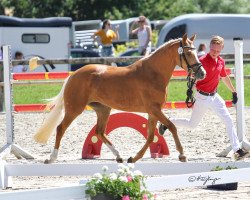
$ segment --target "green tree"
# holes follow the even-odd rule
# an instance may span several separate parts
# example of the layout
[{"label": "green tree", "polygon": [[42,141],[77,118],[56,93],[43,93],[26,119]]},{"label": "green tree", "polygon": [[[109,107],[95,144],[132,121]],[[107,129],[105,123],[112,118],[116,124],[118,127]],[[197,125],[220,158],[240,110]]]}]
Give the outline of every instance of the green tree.
[{"label": "green tree", "polygon": [[170,19],[177,16],[188,13],[250,13],[250,5],[248,0],[171,0],[100,0],[45,0],[41,1],[27,0],[0,0],[0,14],[4,14],[4,8],[13,8],[13,15],[19,17],[39,18],[59,16],[65,16],[70,17],[75,21],[99,19],[108,18],[112,20],[124,19],[141,15],[146,15],[150,20],[165,19]]},{"label": "green tree", "polygon": [[0,2],[0,15],[4,15],[5,14],[4,11],[4,7]]},{"label": "green tree", "polygon": [[80,20],[88,20],[109,18],[112,19],[120,19],[130,16],[137,15],[138,5],[139,5],[137,1],[129,0],[90,0],[54,0],[45,0],[41,1],[25,0],[2,0],[0,4],[1,6],[9,8],[12,7],[14,16],[19,17],[34,17],[38,18],[58,16],[67,16],[72,17],[73,21]]},{"label": "green tree", "polygon": [[214,0],[197,0],[197,2],[196,2],[200,7],[203,13],[249,13],[249,1],[247,0],[220,0],[222,1]]},{"label": "green tree", "polygon": [[59,0],[45,0],[41,1],[25,0],[2,0],[2,6],[9,8],[13,8],[13,15],[17,17],[32,18],[42,18],[47,17],[64,16],[63,10],[65,5],[64,5],[63,1]]}]

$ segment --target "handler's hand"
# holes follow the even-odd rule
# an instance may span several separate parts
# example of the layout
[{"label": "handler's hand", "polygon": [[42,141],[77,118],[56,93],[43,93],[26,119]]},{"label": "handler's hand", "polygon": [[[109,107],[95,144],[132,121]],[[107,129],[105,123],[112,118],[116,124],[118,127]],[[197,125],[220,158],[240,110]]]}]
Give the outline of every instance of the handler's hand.
[{"label": "handler's hand", "polygon": [[232,103],[235,104],[236,104],[238,100],[237,94],[238,93],[234,92],[232,94]]},{"label": "handler's hand", "polygon": [[118,25],[116,25],[115,28],[115,30],[119,30],[120,26]]}]

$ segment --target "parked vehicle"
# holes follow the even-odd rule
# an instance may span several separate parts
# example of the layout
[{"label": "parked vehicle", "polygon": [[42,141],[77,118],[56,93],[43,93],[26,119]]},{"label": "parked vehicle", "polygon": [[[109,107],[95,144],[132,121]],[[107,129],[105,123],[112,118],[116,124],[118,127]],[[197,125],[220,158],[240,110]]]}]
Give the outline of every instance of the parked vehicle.
[{"label": "parked vehicle", "polygon": [[[138,52],[138,48],[132,48],[134,49],[129,49],[126,51],[120,54],[119,57],[130,56],[140,56]],[[115,64],[117,64],[117,66],[127,66],[133,63],[134,62],[120,62]],[[152,47],[152,51],[156,50],[154,49],[156,48]]]},{"label": "parked vehicle", "polygon": [[[71,17],[55,17],[39,19],[33,18],[23,18],[4,16],[0,15],[0,46],[5,44],[11,46],[11,52],[13,56],[16,51],[21,51],[26,59],[29,59],[33,57],[38,57],[48,59],[69,58],[73,53],[72,57],[77,56],[76,53],[82,54],[81,57],[99,57],[98,53],[94,52],[93,40],[91,36],[95,31],[101,28],[102,20],[93,20],[72,22]],[[131,18],[123,20],[111,20],[113,26],[120,25],[119,31],[120,39],[116,44],[128,42],[132,39],[135,39],[136,35],[133,36],[128,33],[133,22],[136,18]],[[65,64],[50,66],[52,67],[39,66],[34,70],[35,72],[54,71],[69,71],[78,69],[80,66]]]},{"label": "parked vehicle", "polygon": [[250,53],[250,33],[249,29],[250,25],[250,14],[188,14],[186,15],[179,16],[171,20],[161,29],[158,40],[157,47],[158,47],[167,41],[177,38],[182,37],[185,32],[190,36],[196,32],[197,36],[195,43],[197,47],[201,43],[205,43],[208,47],[211,37],[214,35],[218,35],[222,36],[225,40],[225,46],[222,53],[234,53],[234,47],[233,38],[242,38],[244,43],[243,49],[244,53]]},{"label": "parked vehicle", "polygon": [[[119,25],[119,40],[114,42],[116,44],[123,44],[132,40],[137,39],[137,35],[135,34],[131,34],[130,31],[131,27],[135,20],[138,20],[138,17],[133,17],[135,18],[130,18],[122,20],[112,20],[111,23],[114,28],[117,25]],[[150,26],[150,22],[149,19],[147,19],[147,22]],[[136,26],[135,24],[135,26],[134,29]]]},{"label": "parked vehicle", "polygon": [[97,31],[97,30],[101,28],[101,25],[102,21],[100,20],[87,20],[85,21],[76,21],[72,23],[72,34],[73,38],[71,39],[74,48],[85,48],[83,47],[90,49],[93,47],[93,38],[90,37]]},{"label": "parked vehicle", "polygon": [[164,26],[164,25],[168,23],[169,20],[154,20],[150,22],[151,25],[151,29],[154,30],[159,31],[160,33],[160,31]]},{"label": "parked vehicle", "polygon": [[[68,17],[56,17],[40,19],[25,18],[21,18],[4,16],[0,16],[0,46],[5,44],[11,46],[11,52],[13,56],[16,51],[21,51],[25,58],[36,56],[49,59],[60,58],[69,58],[69,50],[68,45],[70,42],[70,32],[72,24],[72,19]],[[64,65],[55,65],[56,68],[52,71],[69,71],[69,64]],[[34,70],[37,71],[44,71],[44,66],[40,66]]]},{"label": "parked vehicle", "polygon": [[[93,41],[91,37],[97,30],[101,28],[102,24],[102,20],[89,20],[85,21],[81,21],[73,22],[72,27],[72,34],[73,38],[72,39],[74,47],[80,47],[92,45]],[[116,45],[117,44],[125,44],[123,43],[128,42],[132,39],[136,39],[136,35],[131,35],[130,32],[131,27],[133,22],[139,18],[134,17],[136,18],[131,18],[120,20],[111,20],[112,28],[113,28],[118,25],[119,25],[119,39],[120,40],[112,42]],[[147,23],[150,24],[150,22],[147,18]]]},{"label": "parked vehicle", "polygon": [[[99,53],[97,51],[91,50],[80,48],[74,48],[70,50],[70,54],[72,58],[76,58],[89,57],[100,57]],[[70,70],[73,71],[75,71],[80,68],[86,65],[88,65],[84,63],[82,64],[71,64]]]}]

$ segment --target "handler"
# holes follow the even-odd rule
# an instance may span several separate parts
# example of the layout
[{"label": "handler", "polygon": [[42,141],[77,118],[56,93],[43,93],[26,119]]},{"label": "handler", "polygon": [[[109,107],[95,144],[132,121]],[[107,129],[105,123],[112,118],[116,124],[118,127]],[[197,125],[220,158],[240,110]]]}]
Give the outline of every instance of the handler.
[{"label": "handler", "polygon": [[[190,119],[182,118],[169,118],[176,126],[183,126],[189,128],[194,128],[197,126],[208,109],[210,109],[216,113],[222,120],[226,126],[227,133],[234,152],[235,159],[238,160],[244,159],[245,157],[249,156],[249,152],[241,148],[239,140],[236,133],[232,118],[225,104],[225,102],[222,98],[217,92],[217,88],[221,77],[223,82],[232,93],[233,98],[232,99],[233,104],[236,104],[238,100],[236,91],[230,79],[226,73],[225,68],[225,63],[224,59],[220,57],[220,53],[224,46],[224,39],[219,36],[213,36],[210,42],[210,52],[199,58],[203,66],[206,71],[206,78],[202,80],[197,81],[196,86],[197,91],[196,96],[196,101],[193,107],[192,114]],[[167,128],[167,127],[160,123],[159,132],[162,136]]]}]

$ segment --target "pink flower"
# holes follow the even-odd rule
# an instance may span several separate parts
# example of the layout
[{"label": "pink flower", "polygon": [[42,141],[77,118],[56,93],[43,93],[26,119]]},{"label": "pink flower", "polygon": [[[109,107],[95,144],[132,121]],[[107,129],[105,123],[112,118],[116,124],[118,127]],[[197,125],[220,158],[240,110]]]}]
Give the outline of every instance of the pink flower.
[{"label": "pink flower", "polygon": [[143,196],[143,200],[148,200],[148,198],[147,194],[144,194]]},{"label": "pink flower", "polygon": [[132,177],[131,176],[127,176],[128,183],[129,182],[131,182],[132,181]]},{"label": "pink flower", "polygon": [[130,198],[127,194],[126,196],[124,196],[123,195],[122,200],[130,200]]}]

